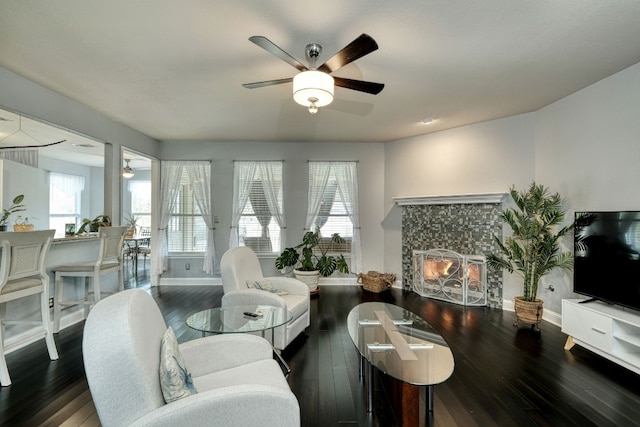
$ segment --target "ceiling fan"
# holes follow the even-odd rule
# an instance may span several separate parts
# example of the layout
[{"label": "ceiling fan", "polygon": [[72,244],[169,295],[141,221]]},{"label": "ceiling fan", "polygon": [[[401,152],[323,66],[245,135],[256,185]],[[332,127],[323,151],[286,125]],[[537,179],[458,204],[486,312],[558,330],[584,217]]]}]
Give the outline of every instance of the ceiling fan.
[{"label": "ceiling fan", "polygon": [[333,102],[334,85],[341,87],[371,94],[378,94],[384,89],[384,84],[331,76],[331,73],[360,58],[378,49],[378,45],[373,38],[366,34],[362,34],[326,61],[320,66],[315,65],[323,47],[318,43],[306,44],[305,55],[309,65],[308,67],[263,36],[253,36],[248,39],[255,44],[289,64],[300,71],[295,77],[242,84],[243,87],[251,89],[293,82],[293,98],[299,104],[307,107],[309,112],[313,114],[317,112],[319,107],[325,106]]}]

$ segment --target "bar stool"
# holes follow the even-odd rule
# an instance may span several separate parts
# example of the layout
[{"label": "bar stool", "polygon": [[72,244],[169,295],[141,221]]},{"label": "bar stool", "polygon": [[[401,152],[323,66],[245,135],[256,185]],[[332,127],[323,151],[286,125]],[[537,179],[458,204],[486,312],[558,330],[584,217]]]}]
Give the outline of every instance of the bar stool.
[{"label": "bar stool", "polygon": [[[118,291],[124,290],[122,248],[127,227],[100,227],[98,231],[100,242],[98,259],[94,262],[87,262],[63,265],[54,267],[55,279],[54,318],[53,324],[54,332],[59,333],[61,313],[62,309],[68,307],[76,305],[84,305],[84,318],[86,318],[92,305],[100,301],[102,295],[109,294],[101,290],[101,276],[114,272],[118,272]],[[64,277],[85,277],[84,295],[81,299],[69,300],[63,300],[64,282]]]},{"label": "bar stool", "polygon": [[[45,338],[50,359],[57,360],[58,356],[53,334],[49,311],[49,277],[45,270],[45,261],[55,230],[46,230],[42,231],[20,232],[0,232],[0,345],[0,385],[9,386],[11,382],[6,363],[4,342],[5,324],[12,323],[18,323],[37,324],[43,328],[39,333]],[[6,314],[6,303],[32,295],[40,295],[40,307],[41,321],[13,320],[5,320]]]}]

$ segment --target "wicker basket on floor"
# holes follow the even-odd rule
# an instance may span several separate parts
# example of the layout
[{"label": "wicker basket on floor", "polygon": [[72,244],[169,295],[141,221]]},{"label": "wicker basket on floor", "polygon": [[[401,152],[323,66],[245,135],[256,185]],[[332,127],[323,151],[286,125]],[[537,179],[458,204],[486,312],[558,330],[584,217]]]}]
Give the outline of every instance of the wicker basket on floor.
[{"label": "wicker basket on floor", "polygon": [[380,273],[376,271],[370,271],[367,273],[359,273],[357,282],[362,284],[363,288],[368,291],[376,293],[382,292],[390,288],[394,282],[396,278],[395,274]]}]

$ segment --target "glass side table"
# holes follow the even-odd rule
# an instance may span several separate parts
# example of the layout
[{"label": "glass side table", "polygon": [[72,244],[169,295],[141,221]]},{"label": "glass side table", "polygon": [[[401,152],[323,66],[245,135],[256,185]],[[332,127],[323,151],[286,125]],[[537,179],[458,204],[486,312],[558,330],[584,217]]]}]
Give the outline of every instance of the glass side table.
[{"label": "glass side table", "polygon": [[[238,306],[226,306],[213,308],[197,312],[188,317],[186,322],[189,327],[195,330],[201,331],[203,338],[207,334],[244,333],[251,333],[260,332],[264,339],[266,331],[271,330],[271,343],[273,347],[275,328],[283,326],[292,321],[292,314],[284,308],[267,305],[240,305]],[[287,376],[290,372],[290,368],[275,348],[273,348],[275,354],[279,361],[286,370]],[[251,317],[243,314],[247,312],[252,313],[257,313],[259,317]]]}]

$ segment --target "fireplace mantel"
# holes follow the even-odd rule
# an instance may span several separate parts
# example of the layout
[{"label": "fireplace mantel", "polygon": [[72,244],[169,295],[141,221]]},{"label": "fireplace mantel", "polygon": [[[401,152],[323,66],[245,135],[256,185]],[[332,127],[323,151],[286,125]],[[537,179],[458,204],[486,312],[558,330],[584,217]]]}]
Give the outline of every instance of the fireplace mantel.
[{"label": "fireplace mantel", "polygon": [[393,197],[393,199],[397,205],[401,206],[416,205],[436,205],[459,204],[471,204],[494,203],[501,203],[507,193],[483,193],[479,194],[452,195],[436,196],[426,196],[404,197]]}]

